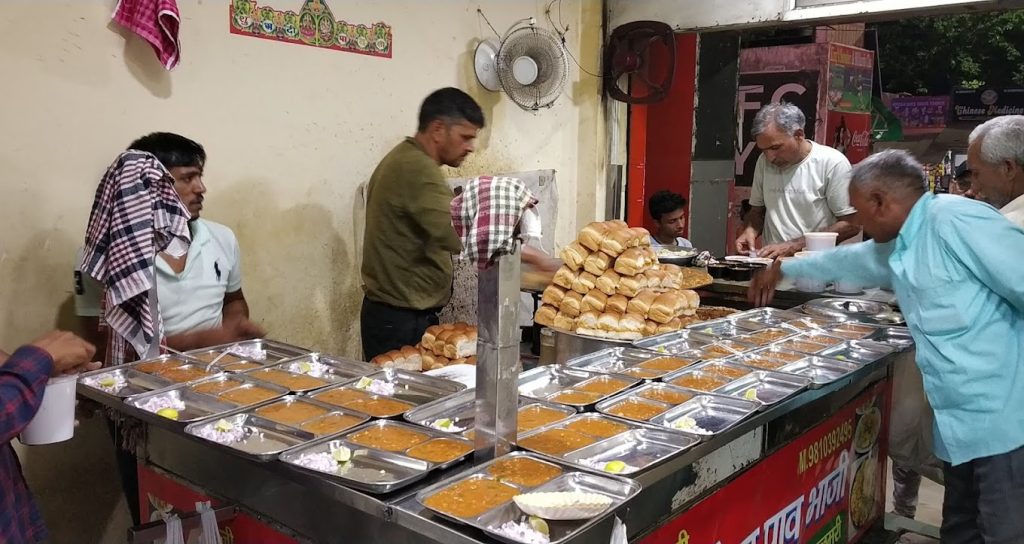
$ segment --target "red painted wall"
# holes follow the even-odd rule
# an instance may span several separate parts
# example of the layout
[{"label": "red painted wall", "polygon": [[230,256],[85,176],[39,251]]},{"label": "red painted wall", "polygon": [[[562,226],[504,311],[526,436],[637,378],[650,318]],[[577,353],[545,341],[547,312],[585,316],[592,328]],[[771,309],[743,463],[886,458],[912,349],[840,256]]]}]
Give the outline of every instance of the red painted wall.
[{"label": "red painted wall", "polygon": [[[651,230],[654,224],[647,212],[646,200],[655,192],[665,189],[680,193],[690,201],[691,166],[694,130],[694,113],[696,90],[697,34],[677,34],[676,39],[676,59],[673,85],[665,100],[651,105],[634,105],[630,107],[626,221],[632,226],[643,226]],[[666,66],[667,60],[665,52],[653,50],[650,61],[655,66]],[[722,122],[735,122],[730,119]]]}]

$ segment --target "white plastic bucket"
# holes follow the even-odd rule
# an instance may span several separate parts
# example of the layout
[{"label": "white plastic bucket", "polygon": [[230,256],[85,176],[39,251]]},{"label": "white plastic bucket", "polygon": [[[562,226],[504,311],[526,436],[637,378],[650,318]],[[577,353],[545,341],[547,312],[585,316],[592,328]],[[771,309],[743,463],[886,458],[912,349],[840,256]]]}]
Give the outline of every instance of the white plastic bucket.
[{"label": "white plastic bucket", "polygon": [[804,235],[807,251],[818,251],[827,250],[835,247],[837,242],[838,233],[832,232],[811,232]]},{"label": "white plastic bucket", "polygon": [[71,439],[74,434],[75,408],[75,396],[77,380],[76,375],[54,377],[50,379],[45,390],[40,408],[30,423],[21,433],[19,439],[24,445],[40,445],[56,443]]}]

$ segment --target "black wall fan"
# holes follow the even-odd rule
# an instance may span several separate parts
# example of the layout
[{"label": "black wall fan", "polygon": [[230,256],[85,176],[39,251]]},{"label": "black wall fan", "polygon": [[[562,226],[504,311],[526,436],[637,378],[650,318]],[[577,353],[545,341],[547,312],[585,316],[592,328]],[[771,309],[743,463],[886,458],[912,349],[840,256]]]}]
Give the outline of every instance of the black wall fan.
[{"label": "black wall fan", "polygon": [[[676,54],[675,33],[669,25],[656,21],[637,21],[616,27],[609,38],[605,53],[605,65],[604,83],[609,96],[617,100],[632,104],[648,104],[660,101],[666,97],[671,87],[674,77]],[[651,63],[652,51],[656,48],[664,48],[665,65]],[[631,77],[641,82],[643,86],[631,85]]]}]

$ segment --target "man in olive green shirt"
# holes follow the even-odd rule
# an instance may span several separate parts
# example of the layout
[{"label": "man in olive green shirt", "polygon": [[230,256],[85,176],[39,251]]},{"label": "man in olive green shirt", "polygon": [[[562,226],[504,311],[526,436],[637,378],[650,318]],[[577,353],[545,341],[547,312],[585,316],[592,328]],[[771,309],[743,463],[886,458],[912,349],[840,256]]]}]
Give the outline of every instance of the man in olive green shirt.
[{"label": "man in olive green shirt", "polygon": [[451,297],[453,274],[452,254],[461,252],[461,243],[452,226],[450,205],[453,195],[439,166],[444,165],[458,167],[472,150],[477,133],[485,124],[481,108],[469,95],[455,88],[444,88],[430,94],[421,105],[417,135],[401,142],[385,156],[372,175],[367,190],[366,227],[364,237],[362,275],[364,294],[360,318],[363,352],[366,360],[399,347],[418,343],[427,327],[438,323],[438,313]]}]

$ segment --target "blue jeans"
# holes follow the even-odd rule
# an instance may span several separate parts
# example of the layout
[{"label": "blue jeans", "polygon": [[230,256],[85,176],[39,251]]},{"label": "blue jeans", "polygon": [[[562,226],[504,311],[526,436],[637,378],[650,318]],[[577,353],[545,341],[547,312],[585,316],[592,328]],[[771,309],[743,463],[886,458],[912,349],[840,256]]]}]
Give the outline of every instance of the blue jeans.
[{"label": "blue jeans", "polygon": [[944,468],[945,482],[945,493],[943,507],[943,520],[940,534],[942,544],[1024,544],[1024,446],[1008,453],[977,459],[955,466],[946,463]]}]

